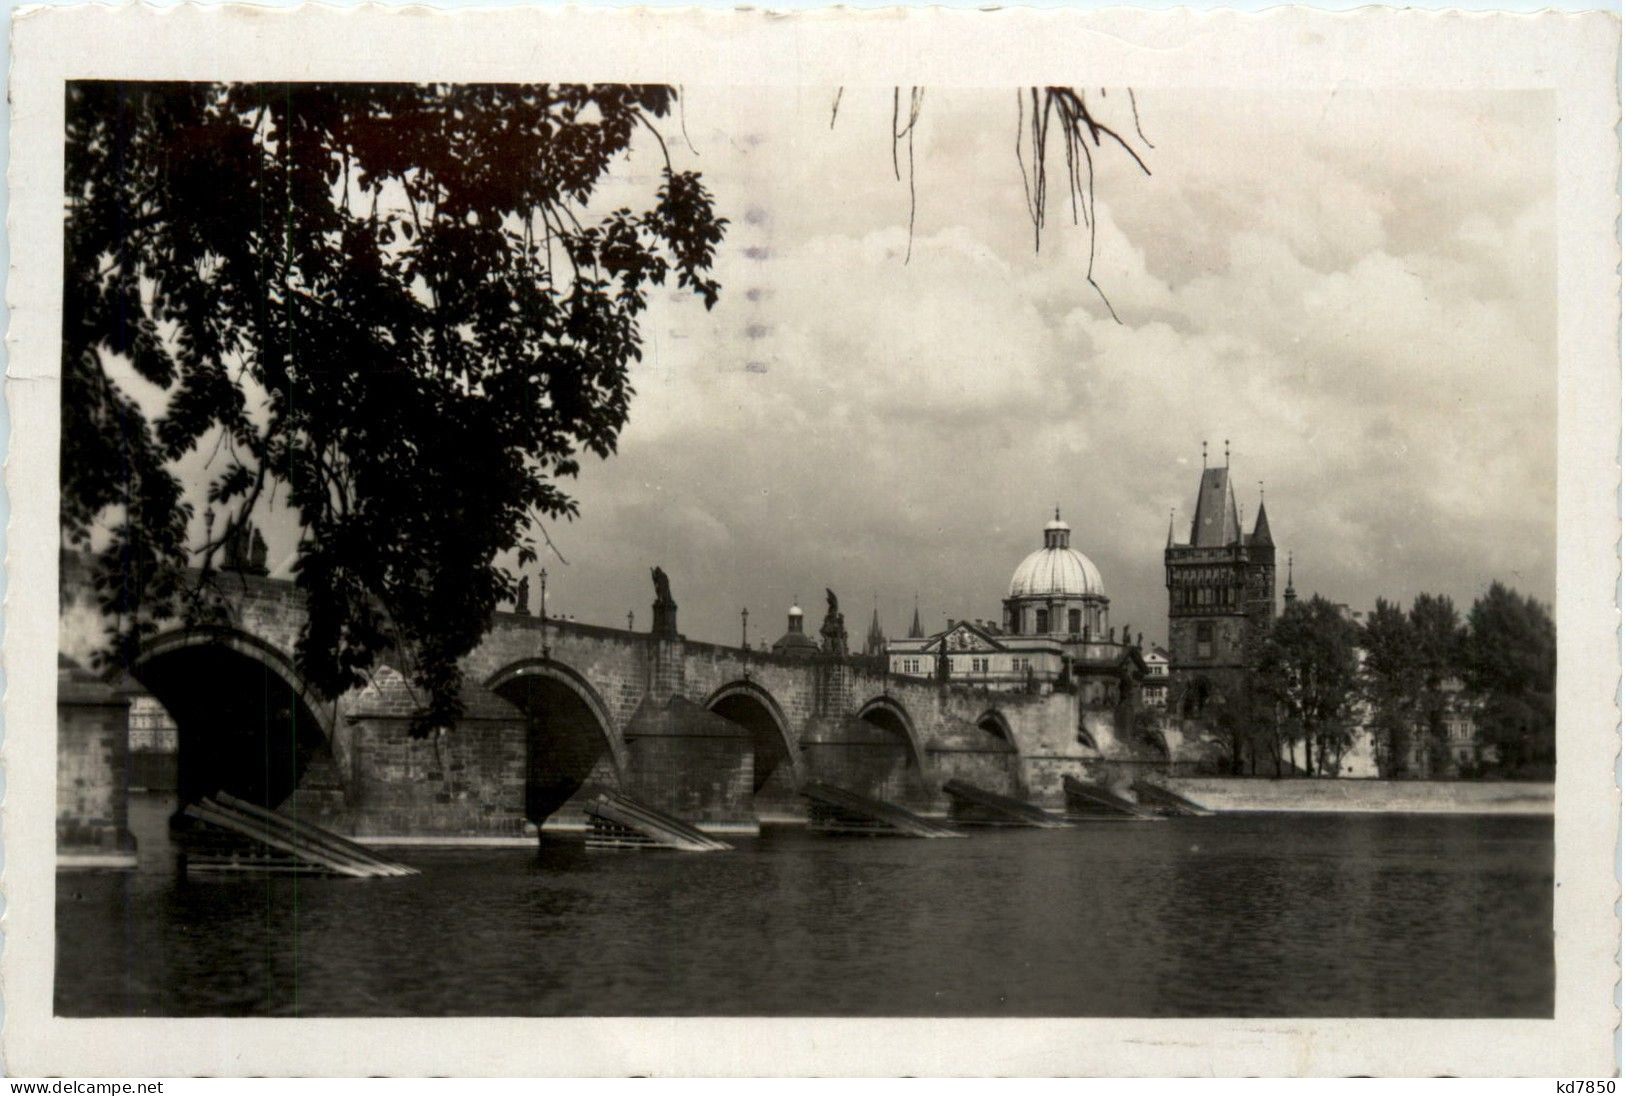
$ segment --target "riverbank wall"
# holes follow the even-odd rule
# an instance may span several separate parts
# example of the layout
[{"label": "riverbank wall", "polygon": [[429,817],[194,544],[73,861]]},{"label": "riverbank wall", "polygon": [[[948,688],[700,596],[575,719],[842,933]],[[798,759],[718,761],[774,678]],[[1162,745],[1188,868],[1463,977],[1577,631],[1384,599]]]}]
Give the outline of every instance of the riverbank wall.
[{"label": "riverbank wall", "polygon": [[1204,807],[1219,812],[1282,812],[1327,813],[1348,812],[1553,815],[1555,803],[1554,784],[1536,782],[1400,781],[1369,779],[1169,777],[1160,782]]}]

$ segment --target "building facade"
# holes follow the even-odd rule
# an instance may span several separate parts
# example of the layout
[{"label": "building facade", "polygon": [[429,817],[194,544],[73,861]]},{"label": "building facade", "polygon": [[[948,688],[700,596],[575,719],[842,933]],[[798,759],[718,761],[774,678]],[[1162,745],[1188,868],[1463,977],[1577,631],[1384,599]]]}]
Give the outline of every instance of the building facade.
[{"label": "building facade", "polygon": [[1003,605],[1002,622],[951,620],[945,630],[926,636],[916,617],[908,637],[886,644],[889,672],[1003,690],[1052,691],[1058,687],[1077,689],[1086,705],[1115,706],[1136,694],[1145,672],[1144,657],[1125,632],[1120,641],[1109,621],[1109,602],[1099,570],[1087,556],[1070,545],[1071,528],[1057,513],[1044,528],[1042,546],[1024,558],[1013,573]]},{"label": "building facade", "polygon": [[1175,540],[1172,514],[1165,551],[1165,571],[1169,602],[1169,678],[1167,703],[1170,713],[1186,719],[1210,718],[1226,704],[1244,701],[1248,675],[1275,614],[1275,548],[1265,507],[1261,502],[1251,534],[1243,531],[1226,458],[1226,466],[1203,469],[1188,540]]},{"label": "building facade", "polygon": [[1143,655],[1146,666],[1146,675],[1141,687],[1142,704],[1147,708],[1159,712],[1166,711],[1169,679],[1169,658],[1167,650],[1159,646],[1154,646]]}]

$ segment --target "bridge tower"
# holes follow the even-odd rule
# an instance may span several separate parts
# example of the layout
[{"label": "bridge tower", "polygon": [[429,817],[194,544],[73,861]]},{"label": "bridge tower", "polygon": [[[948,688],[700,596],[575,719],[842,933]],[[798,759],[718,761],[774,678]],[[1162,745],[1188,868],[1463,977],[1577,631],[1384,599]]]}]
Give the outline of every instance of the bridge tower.
[{"label": "bridge tower", "polygon": [[1224,466],[1209,468],[1204,465],[1188,540],[1177,541],[1171,514],[1165,553],[1166,586],[1169,597],[1169,712],[1195,720],[1213,715],[1216,706],[1244,700],[1248,676],[1275,613],[1275,547],[1262,498],[1251,534],[1242,529],[1230,473],[1227,441]]}]

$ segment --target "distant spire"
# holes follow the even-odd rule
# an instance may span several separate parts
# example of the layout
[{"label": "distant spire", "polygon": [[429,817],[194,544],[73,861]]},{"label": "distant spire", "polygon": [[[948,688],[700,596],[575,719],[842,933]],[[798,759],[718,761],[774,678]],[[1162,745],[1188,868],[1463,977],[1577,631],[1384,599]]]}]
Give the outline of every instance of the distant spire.
[{"label": "distant spire", "polygon": [[1208,463],[1208,444],[1205,438],[1202,442],[1202,451],[1203,469],[1206,470]]},{"label": "distant spire", "polygon": [[1171,547],[1174,543],[1174,520],[1175,508],[1170,506],[1169,513],[1169,521],[1166,546]]},{"label": "distant spire", "polygon": [[924,638],[924,633],[919,614],[918,599],[916,594],[912,622],[908,632],[908,638],[915,639],[920,638]]},{"label": "distant spire", "polygon": [[1055,520],[1058,521],[1061,519],[1060,510],[1059,504],[1057,502],[1054,509]]},{"label": "distant spire", "polygon": [[1230,442],[1228,438],[1224,439],[1225,459],[1225,466],[1227,469],[1230,465]]},{"label": "distant spire", "polygon": [[1293,556],[1289,551],[1288,563],[1289,567],[1286,586],[1283,595],[1284,604],[1292,604],[1296,599],[1296,592],[1293,583]]},{"label": "distant spire", "polygon": [[878,615],[878,597],[876,596],[870,629],[866,640],[864,654],[869,655],[884,655],[886,651],[886,638],[882,630]]}]

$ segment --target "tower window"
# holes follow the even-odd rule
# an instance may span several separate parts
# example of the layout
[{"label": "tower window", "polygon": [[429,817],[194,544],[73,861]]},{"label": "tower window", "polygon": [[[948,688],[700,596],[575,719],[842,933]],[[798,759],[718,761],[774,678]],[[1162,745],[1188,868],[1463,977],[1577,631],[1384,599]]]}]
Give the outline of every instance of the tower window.
[{"label": "tower window", "polygon": [[1038,634],[1047,634],[1049,630],[1049,611],[1045,608],[1038,608],[1035,614],[1036,627],[1035,629]]},{"label": "tower window", "polygon": [[1068,616],[1069,632],[1076,636],[1082,629],[1082,610],[1074,608],[1068,611]]},{"label": "tower window", "polygon": [[1203,622],[1196,626],[1196,653],[1198,658],[1211,658],[1213,654],[1214,628],[1212,624]]}]

